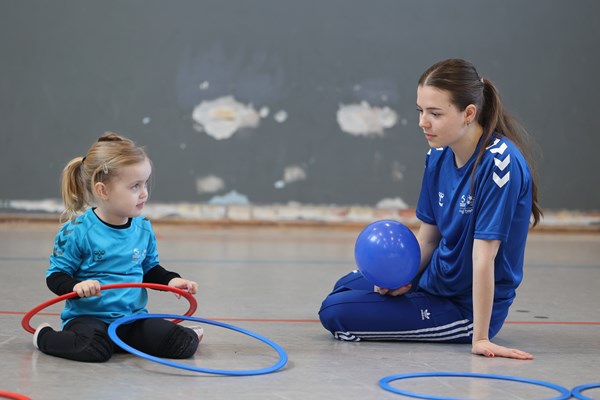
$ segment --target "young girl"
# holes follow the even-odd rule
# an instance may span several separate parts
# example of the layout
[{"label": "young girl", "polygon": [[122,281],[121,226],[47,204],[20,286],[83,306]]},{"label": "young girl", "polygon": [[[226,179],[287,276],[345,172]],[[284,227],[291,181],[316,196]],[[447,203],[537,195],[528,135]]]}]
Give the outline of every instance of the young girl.
[{"label": "young girl", "polygon": [[[34,346],[46,354],[78,361],[99,362],[108,360],[117,348],[108,336],[107,330],[110,323],[121,317],[133,314],[146,313],[147,294],[145,289],[136,288],[116,289],[100,293],[100,285],[139,282],[163,284],[196,293],[198,283],[183,279],[176,273],[167,271],[159,263],[155,237],[150,222],[140,215],[148,198],[148,181],[152,171],[151,163],[145,151],[130,140],[113,133],[107,133],[91,146],[85,157],[73,158],[64,169],[62,179],[62,195],[69,221],[64,225],[56,237],[46,277],[48,288],[59,296],[75,290],[80,298],[68,299],[62,313],[63,331],[55,331],[47,324],[40,325],[33,335]],[[163,319],[143,319],[120,327],[117,332],[124,342],[148,354],[168,358],[189,358],[195,353],[202,335],[202,328],[187,328]]]},{"label": "young girl", "polygon": [[431,149],[427,154],[421,192],[416,211],[421,223],[417,236],[421,252],[419,273],[413,283],[397,289],[372,287],[358,272],[350,273],[337,282],[332,293],[324,300],[319,314],[322,323],[338,340],[399,340],[470,343],[474,354],[532,360],[532,354],[495,344],[490,341],[501,328],[522,278],[525,245],[531,218],[534,227],[542,216],[537,197],[537,187],[531,172],[531,159],[526,158],[527,133],[505,112],[495,86],[488,80],[480,77],[472,64],[462,59],[449,59],[435,64],[425,71],[418,82],[417,95],[417,109],[420,115],[419,124]]}]

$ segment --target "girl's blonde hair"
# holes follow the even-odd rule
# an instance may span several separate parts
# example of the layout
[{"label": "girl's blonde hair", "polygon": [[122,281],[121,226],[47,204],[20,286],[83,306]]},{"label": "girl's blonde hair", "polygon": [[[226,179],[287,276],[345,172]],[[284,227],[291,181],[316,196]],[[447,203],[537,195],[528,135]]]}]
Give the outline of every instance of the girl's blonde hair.
[{"label": "girl's blonde hair", "polygon": [[73,158],[63,169],[61,186],[63,202],[66,207],[62,218],[72,219],[94,204],[94,188],[97,182],[107,183],[116,177],[120,168],[142,162],[149,159],[144,149],[135,145],[133,141],[112,132],[105,132],[88,150],[85,156]]}]

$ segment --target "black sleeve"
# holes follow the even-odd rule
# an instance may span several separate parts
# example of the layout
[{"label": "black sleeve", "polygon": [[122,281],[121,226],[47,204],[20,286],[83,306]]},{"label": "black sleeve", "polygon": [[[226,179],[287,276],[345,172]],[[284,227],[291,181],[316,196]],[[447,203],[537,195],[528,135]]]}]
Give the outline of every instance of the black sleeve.
[{"label": "black sleeve", "polygon": [[164,268],[159,264],[148,271],[143,277],[143,283],[151,283],[167,285],[174,278],[180,278],[181,276],[174,272],[169,271]]},{"label": "black sleeve", "polygon": [[69,293],[73,292],[73,288],[79,281],[73,278],[69,275],[63,272],[55,272],[46,278],[46,282],[49,289],[57,295],[60,296]]}]

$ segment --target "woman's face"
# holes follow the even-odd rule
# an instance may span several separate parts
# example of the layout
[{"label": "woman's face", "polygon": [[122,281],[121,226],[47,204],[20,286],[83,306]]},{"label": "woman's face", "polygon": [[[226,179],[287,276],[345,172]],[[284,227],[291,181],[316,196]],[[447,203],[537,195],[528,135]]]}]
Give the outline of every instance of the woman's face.
[{"label": "woman's face", "polygon": [[467,126],[466,123],[466,112],[458,109],[450,100],[450,96],[449,92],[445,90],[441,90],[431,86],[418,86],[417,91],[417,109],[419,112],[419,126],[422,128],[430,147],[435,148],[457,145],[465,136]]}]

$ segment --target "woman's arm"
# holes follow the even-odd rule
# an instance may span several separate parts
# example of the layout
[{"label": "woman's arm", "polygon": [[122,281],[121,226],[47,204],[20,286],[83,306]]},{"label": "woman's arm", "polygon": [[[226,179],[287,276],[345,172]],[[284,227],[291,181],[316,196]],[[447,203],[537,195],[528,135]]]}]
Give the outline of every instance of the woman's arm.
[{"label": "woman's arm", "polygon": [[474,239],[473,248],[473,286],[472,290],[473,302],[474,328],[473,335],[473,343],[483,340],[489,340],[488,335],[494,297],[494,261],[500,244],[500,240],[486,240]]},{"label": "woman's arm", "polygon": [[474,239],[473,248],[473,305],[474,327],[472,343],[472,353],[479,354],[489,357],[496,357],[494,356],[522,359],[532,359],[533,355],[516,349],[512,349],[493,344],[489,339],[489,328],[491,317],[494,298],[494,290],[495,286],[494,277],[494,261],[500,245],[500,240],[486,240]]},{"label": "woman's arm", "polygon": [[426,267],[429,263],[433,254],[433,253],[438,246],[440,241],[441,235],[437,226],[429,224],[422,222],[417,234],[417,238],[420,248],[421,256],[421,260],[418,272],[420,274]]}]

